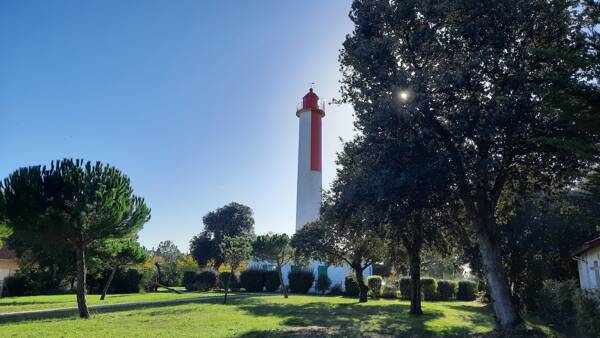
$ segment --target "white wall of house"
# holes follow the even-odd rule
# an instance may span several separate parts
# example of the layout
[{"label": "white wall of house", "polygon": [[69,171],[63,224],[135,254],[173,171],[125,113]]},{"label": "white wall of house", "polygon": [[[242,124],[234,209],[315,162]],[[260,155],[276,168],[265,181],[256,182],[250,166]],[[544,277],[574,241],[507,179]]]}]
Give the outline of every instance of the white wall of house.
[{"label": "white wall of house", "polygon": [[596,266],[600,267],[600,246],[597,246],[586,251],[579,255],[577,259],[578,265],[580,283],[581,289],[600,289],[600,279],[599,281],[600,270],[596,270]]},{"label": "white wall of house", "polygon": [[[2,294],[4,286],[4,280],[5,278],[13,275],[17,270],[15,267],[4,267],[0,266],[0,297],[2,297]],[[7,266],[10,264],[3,264]]]}]

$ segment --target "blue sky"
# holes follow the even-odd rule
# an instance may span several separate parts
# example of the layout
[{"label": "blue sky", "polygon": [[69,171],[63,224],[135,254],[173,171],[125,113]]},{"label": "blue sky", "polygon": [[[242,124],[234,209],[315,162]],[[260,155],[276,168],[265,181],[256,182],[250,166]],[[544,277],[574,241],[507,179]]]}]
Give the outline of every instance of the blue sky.
[{"label": "blue sky", "polygon": [[[254,208],[257,234],[271,231],[292,233],[294,228],[297,160],[298,122],[295,113],[296,106],[312,81],[321,98],[339,97],[339,48],[352,26],[347,16],[351,2],[341,0],[287,1],[54,1],[0,0],[0,177],[4,177],[21,166],[49,163],[53,159],[70,157],[109,163],[118,167],[131,177],[135,193],[144,197],[152,210],[152,219],[140,234],[141,243],[151,248],[163,240],[171,240],[186,252],[190,238],[202,230],[202,215],[233,200]],[[326,187],[335,175],[335,153],[341,146],[339,138],[349,139],[353,136],[352,109],[347,106],[329,106],[323,124],[323,180]]]}]

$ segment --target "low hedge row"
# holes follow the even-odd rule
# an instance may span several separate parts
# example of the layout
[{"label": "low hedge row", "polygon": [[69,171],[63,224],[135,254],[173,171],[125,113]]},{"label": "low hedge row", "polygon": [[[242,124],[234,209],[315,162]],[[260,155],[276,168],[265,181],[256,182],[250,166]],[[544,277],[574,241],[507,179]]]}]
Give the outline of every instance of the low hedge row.
[{"label": "low hedge row", "polygon": [[[477,283],[470,281],[462,281],[436,280],[432,278],[421,278],[421,287],[422,299],[427,301],[434,300],[439,300],[446,301],[454,299],[464,301],[471,301],[476,299]],[[402,299],[409,300],[411,297],[411,278],[401,278],[399,282],[400,291]]]}]

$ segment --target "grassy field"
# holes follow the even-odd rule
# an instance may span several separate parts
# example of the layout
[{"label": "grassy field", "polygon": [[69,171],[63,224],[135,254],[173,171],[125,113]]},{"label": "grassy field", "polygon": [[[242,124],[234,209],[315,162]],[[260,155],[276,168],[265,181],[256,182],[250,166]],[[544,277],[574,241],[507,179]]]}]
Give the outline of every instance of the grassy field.
[{"label": "grassy field", "polygon": [[[77,306],[75,294],[66,294],[64,295],[32,296],[0,298],[0,313],[15,312],[20,311],[75,307]],[[222,294],[214,293],[210,293],[188,292],[181,294],[172,293],[165,290],[159,290],[159,292],[153,293],[124,294],[118,295],[107,295],[104,301],[100,301],[100,295],[91,294],[87,296],[88,305],[108,304],[134,302],[141,302],[198,297],[211,296],[219,296]]]},{"label": "grassy field", "polygon": [[[158,307],[144,307],[94,315],[91,320],[81,320],[73,316],[62,318],[51,318],[0,323],[0,336],[5,337],[80,337],[223,337],[269,337],[292,336],[300,337],[346,336],[461,337],[488,333],[494,328],[490,307],[474,302],[424,302],[423,307],[425,315],[417,317],[407,315],[408,303],[403,301],[387,300],[370,301],[365,304],[359,304],[353,299],[339,297],[301,296],[293,295],[287,300],[278,295],[243,295],[232,299],[230,304],[222,306],[220,297],[201,303],[171,305]],[[144,294],[137,297],[149,297]]]}]

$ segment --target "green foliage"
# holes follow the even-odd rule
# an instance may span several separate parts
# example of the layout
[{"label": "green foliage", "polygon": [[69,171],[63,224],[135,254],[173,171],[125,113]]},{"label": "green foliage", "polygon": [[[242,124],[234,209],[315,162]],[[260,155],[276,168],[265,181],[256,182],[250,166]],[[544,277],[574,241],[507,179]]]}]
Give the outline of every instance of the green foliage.
[{"label": "green foliage", "polygon": [[577,333],[582,337],[587,337],[591,338],[596,337],[600,337],[600,290],[594,289],[582,289],[576,291],[574,300],[576,313],[576,325]]},{"label": "green foliage", "polygon": [[259,269],[255,269],[251,268],[240,273],[240,283],[242,288],[249,292],[262,292],[265,284],[263,271]]},{"label": "green foliage", "polygon": [[222,239],[220,246],[221,255],[223,262],[229,264],[233,270],[237,269],[243,261],[250,259],[252,251],[252,247],[250,238],[246,236],[241,236],[229,237],[227,236]]},{"label": "green foliage", "polygon": [[304,294],[308,292],[312,286],[315,278],[313,270],[299,270],[291,271],[288,274],[289,287],[291,293],[295,293]]},{"label": "green foliage", "polygon": [[577,288],[577,284],[575,280],[559,281],[549,280],[545,280],[541,289],[539,290],[537,299],[538,305],[536,308],[539,315],[546,320],[559,325],[563,325],[566,327],[571,327],[574,325],[576,312],[574,301],[575,293]]},{"label": "green foliage", "polygon": [[277,271],[271,270],[267,270],[269,271],[263,271],[264,280],[265,288],[267,292],[275,292],[279,287],[281,283],[280,282],[279,275]]},{"label": "green foliage", "polygon": [[142,280],[142,273],[136,269],[126,269],[128,270],[119,269],[115,275],[110,286],[109,293],[114,294],[124,294],[139,293]]},{"label": "green foliage", "polygon": [[330,295],[335,296],[340,296],[344,295],[344,292],[341,284],[336,284],[332,286],[329,292]]},{"label": "green foliage", "polygon": [[344,295],[347,296],[351,297],[355,297],[359,295],[359,289],[358,284],[355,277],[350,275],[346,276],[345,275],[344,286]]},{"label": "green foliage", "polygon": [[323,295],[330,288],[331,284],[332,283],[330,278],[324,273],[319,273],[317,279],[315,286],[316,290],[321,292]]},{"label": "green foliage", "polygon": [[217,284],[217,273],[213,270],[204,270],[196,274],[195,281],[193,285],[194,289],[198,291],[208,291],[213,289]]},{"label": "green foliage", "polygon": [[253,243],[253,255],[257,260],[266,261],[271,263],[279,268],[290,262],[293,259],[294,253],[290,238],[287,234],[279,234],[269,233],[265,235],[259,235]]},{"label": "green foliage", "polygon": [[411,279],[409,278],[401,278],[399,282],[399,285],[401,294],[401,298],[405,300],[410,300],[411,298],[412,290]]},{"label": "green foliage", "polygon": [[437,298],[438,300],[447,301],[454,299],[456,296],[458,286],[457,282],[448,280],[438,280],[437,283]]},{"label": "green foliage", "polygon": [[372,275],[374,276],[369,276],[367,279],[367,285],[373,297],[373,298],[377,299],[381,297],[383,283],[383,279],[382,277],[377,275]]},{"label": "green foliage", "polygon": [[227,281],[229,278],[231,274],[230,284],[229,287],[233,290],[239,289],[241,287],[240,283],[240,279],[238,275],[234,272],[232,276],[230,271],[227,271],[219,273],[218,281],[218,285],[220,289],[225,289]]},{"label": "green foliage", "polygon": [[456,296],[457,300],[467,301],[471,301],[476,299],[476,295],[477,285],[475,282],[469,281],[459,281],[458,283],[458,287],[457,294]]},{"label": "green foliage", "polygon": [[398,290],[395,286],[386,284],[386,285],[383,286],[382,290],[381,297],[385,299],[394,299],[398,298]]},{"label": "green foliage", "polygon": [[193,288],[193,284],[195,281],[197,272],[195,271],[184,271],[182,281],[185,288],[189,290]]},{"label": "green foliage", "polygon": [[424,300],[431,301],[436,299],[437,283],[435,279],[431,278],[422,278],[420,281],[421,285],[421,289],[423,296]]},{"label": "green foliage", "polygon": [[233,202],[208,213],[203,217],[204,231],[193,238],[190,242],[190,253],[201,267],[212,261],[214,269],[218,269],[225,260],[221,248],[223,241],[226,237],[254,237],[254,223],[253,212],[251,208],[242,204]]},{"label": "green foliage", "polygon": [[2,295],[8,297],[22,296],[30,294],[31,287],[28,284],[28,279],[24,275],[17,273],[17,274],[4,278],[4,290]]}]

